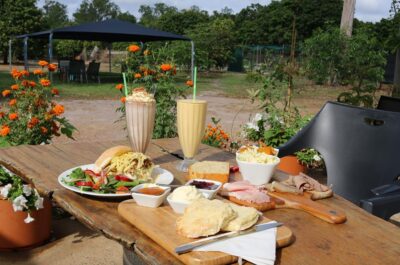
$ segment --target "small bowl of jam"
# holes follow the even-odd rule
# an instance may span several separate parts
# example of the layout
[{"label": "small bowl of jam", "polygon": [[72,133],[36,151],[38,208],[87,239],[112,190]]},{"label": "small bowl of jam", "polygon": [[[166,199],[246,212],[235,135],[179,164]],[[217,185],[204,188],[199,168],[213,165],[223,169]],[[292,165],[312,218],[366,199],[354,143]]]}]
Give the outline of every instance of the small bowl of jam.
[{"label": "small bowl of jam", "polygon": [[222,184],[221,182],[207,179],[191,179],[184,185],[190,185],[195,186],[198,190],[202,192],[204,196],[208,199],[212,199],[220,188],[221,188]]},{"label": "small bowl of jam", "polygon": [[138,205],[155,208],[159,207],[165,200],[165,199],[170,192],[171,191],[170,187],[164,187],[153,184],[149,184],[144,183],[146,184],[142,184],[135,186],[132,190],[131,188],[132,196],[133,198]]}]

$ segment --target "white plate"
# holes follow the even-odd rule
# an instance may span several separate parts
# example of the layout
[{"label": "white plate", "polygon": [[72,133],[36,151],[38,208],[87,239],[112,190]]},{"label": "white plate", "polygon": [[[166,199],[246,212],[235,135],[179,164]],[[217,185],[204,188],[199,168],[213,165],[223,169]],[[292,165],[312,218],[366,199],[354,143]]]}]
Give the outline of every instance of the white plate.
[{"label": "white plate", "polygon": [[[82,194],[98,197],[109,198],[121,198],[130,197],[132,193],[120,194],[104,194],[88,191],[83,191],[76,187],[65,184],[62,180],[72,173],[76,168],[80,168],[83,170],[93,170],[96,166],[93,164],[86,164],[88,165],[83,165],[72,168],[65,171],[58,176],[58,181],[60,185],[69,190],[73,191],[77,193]],[[174,177],[172,173],[160,167],[153,168],[152,177],[156,179],[156,184],[165,184],[167,185],[173,183]]]}]

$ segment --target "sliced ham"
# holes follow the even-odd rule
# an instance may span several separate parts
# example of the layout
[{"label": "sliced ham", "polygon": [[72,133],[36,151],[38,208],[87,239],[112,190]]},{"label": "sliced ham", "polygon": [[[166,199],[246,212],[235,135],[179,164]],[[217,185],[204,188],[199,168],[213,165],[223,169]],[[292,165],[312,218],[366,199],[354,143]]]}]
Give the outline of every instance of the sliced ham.
[{"label": "sliced ham", "polygon": [[240,200],[251,202],[253,202],[259,204],[265,203],[270,201],[270,199],[268,195],[260,190],[257,186],[253,185],[248,181],[236,181],[238,182],[228,183],[224,184],[221,190],[221,194],[224,196],[231,196],[235,197]]}]

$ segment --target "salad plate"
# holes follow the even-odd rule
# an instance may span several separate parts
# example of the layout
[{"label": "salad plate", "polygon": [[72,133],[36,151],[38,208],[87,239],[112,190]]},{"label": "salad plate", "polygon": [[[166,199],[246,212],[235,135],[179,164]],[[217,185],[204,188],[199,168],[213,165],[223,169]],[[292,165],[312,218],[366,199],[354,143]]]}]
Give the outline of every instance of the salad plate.
[{"label": "salad plate", "polygon": [[[78,172],[78,174],[86,174],[85,171],[90,173],[95,169],[95,164],[88,164],[75,167],[67,170],[61,173],[58,177],[58,181],[60,185],[67,189],[75,192],[81,194],[98,197],[109,198],[123,198],[131,196],[131,192],[121,193],[114,193],[116,192],[107,193],[96,191],[90,188],[92,186],[87,185],[88,181],[75,181],[80,182],[80,186],[76,185],[71,185],[71,174]],[[155,167],[152,172],[151,176],[155,181],[156,184],[162,184],[167,185],[172,183],[174,179],[173,174],[169,171],[160,167]],[[128,190],[133,187],[142,183],[143,182],[134,182],[136,181],[127,182],[122,176],[117,179],[113,179],[114,186],[120,186],[129,187]]]}]

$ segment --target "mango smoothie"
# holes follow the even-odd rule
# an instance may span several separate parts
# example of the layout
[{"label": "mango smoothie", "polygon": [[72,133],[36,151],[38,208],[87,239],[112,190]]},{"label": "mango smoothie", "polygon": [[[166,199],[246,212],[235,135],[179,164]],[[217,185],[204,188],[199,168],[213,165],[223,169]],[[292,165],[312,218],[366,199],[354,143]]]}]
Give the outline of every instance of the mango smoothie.
[{"label": "mango smoothie", "polygon": [[205,129],[205,123],[207,107],[207,102],[204,100],[198,100],[187,99],[183,100],[177,100],[177,122],[179,141],[185,157],[185,160],[192,159],[197,154]]}]

